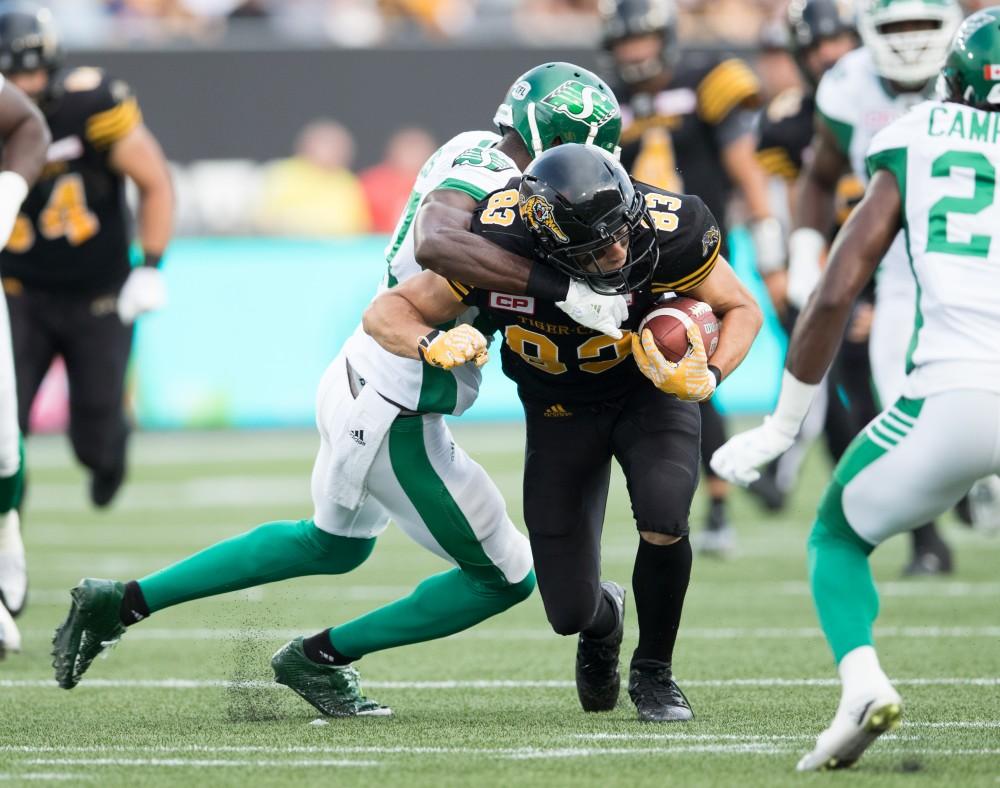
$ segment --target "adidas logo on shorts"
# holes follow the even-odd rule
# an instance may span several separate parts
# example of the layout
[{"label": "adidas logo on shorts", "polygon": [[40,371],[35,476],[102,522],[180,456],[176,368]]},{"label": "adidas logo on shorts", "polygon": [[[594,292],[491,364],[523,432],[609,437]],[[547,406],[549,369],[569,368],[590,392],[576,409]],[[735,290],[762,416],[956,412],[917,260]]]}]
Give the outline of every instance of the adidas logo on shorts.
[{"label": "adidas logo on shorts", "polygon": [[350,430],[349,435],[358,445],[362,446],[366,445],[364,438],[364,429],[360,430]]},{"label": "adidas logo on shorts", "polygon": [[572,412],[567,410],[562,404],[555,404],[548,407],[544,412],[543,416],[552,418],[559,417],[567,417],[572,415]]}]

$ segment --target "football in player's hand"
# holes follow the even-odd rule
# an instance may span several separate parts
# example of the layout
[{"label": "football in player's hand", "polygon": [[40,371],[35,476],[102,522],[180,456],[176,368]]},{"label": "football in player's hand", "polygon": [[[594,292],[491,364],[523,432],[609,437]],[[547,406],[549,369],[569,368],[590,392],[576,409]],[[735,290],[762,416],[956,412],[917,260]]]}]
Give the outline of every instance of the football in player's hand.
[{"label": "football in player's hand", "polygon": [[691,350],[687,335],[687,327],[693,323],[698,326],[707,355],[710,359],[718,345],[719,331],[719,323],[711,308],[707,303],[683,296],[676,296],[656,304],[642,320],[637,330],[639,334],[647,328],[651,331],[656,345],[666,359],[674,363],[679,362]]}]

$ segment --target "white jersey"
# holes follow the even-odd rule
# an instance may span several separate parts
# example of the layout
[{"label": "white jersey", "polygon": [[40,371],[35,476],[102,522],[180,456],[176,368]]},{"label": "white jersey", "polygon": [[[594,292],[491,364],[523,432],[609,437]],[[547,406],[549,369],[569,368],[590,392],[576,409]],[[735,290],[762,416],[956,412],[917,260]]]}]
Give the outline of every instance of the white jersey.
[{"label": "white jersey", "polygon": [[[436,151],[423,167],[386,251],[388,270],[379,289],[382,292],[422,271],[414,255],[413,219],[425,196],[436,189],[448,188],[467,193],[478,201],[521,173],[513,161],[494,147],[500,138],[495,132],[476,131],[459,134]],[[344,347],[347,360],[362,378],[386,398],[397,404],[414,411],[459,415],[471,406],[478,394],[482,374],[474,364],[467,364],[450,371],[433,368],[417,360],[401,358],[381,348],[359,325]],[[472,323],[478,315],[478,309],[472,307],[457,319],[455,323]]]},{"label": "white jersey", "polygon": [[[835,136],[855,175],[867,185],[868,175],[865,165],[866,153],[875,134],[902,115],[926,97],[918,93],[890,94],[878,74],[870,51],[863,47],[845,54],[821,79],[816,96],[817,111]],[[909,300],[912,296],[912,282],[908,269],[902,233],[895,240],[880,266],[877,283],[880,297],[891,291],[900,293]]]},{"label": "white jersey", "polygon": [[875,136],[867,160],[870,172],[885,168],[896,176],[903,199],[903,224],[909,263],[916,282],[916,315],[908,357],[904,397],[920,398],[946,390],[979,389],[1000,392],[1000,242],[993,237],[1000,224],[1000,205],[996,201],[996,173],[1000,168],[1000,113],[985,112],[954,103],[926,101]]}]

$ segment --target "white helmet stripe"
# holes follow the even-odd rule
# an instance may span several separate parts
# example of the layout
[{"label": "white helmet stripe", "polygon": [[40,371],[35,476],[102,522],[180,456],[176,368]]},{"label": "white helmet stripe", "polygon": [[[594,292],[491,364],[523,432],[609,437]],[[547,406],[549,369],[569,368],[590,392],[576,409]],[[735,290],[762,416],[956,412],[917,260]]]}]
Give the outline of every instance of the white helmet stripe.
[{"label": "white helmet stripe", "polygon": [[595,123],[591,123],[590,130],[587,138],[585,142],[588,145],[592,144],[595,138],[598,131],[598,125]]},{"label": "white helmet stripe", "polygon": [[535,102],[529,102],[526,110],[529,126],[531,133],[531,141],[534,157],[540,156],[543,151],[542,144],[537,124],[535,112]]}]

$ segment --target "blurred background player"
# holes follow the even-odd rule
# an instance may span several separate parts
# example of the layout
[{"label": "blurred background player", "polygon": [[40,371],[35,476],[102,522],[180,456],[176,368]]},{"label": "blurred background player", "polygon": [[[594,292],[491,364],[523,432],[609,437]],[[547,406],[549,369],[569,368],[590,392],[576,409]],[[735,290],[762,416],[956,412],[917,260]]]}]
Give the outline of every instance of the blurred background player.
[{"label": "blurred background player", "polygon": [[[837,185],[845,172],[851,171],[866,183],[864,158],[869,142],[879,130],[930,95],[936,75],[963,15],[959,6],[951,0],[872,0],[861,12],[858,20],[863,46],[845,55],[820,81],[816,96],[817,115],[811,158],[797,187],[796,227],[789,240],[788,301],[793,305],[804,305],[819,276],[827,238],[832,227]],[[897,399],[906,371],[911,332],[902,327],[914,326],[916,293],[907,258],[904,239],[901,233],[880,267],[875,282],[875,307],[869,345],[875,386],[882,406]],[[913,554],[905,574],[944,574],[952,572],[952,555],[932,522],[913,532]]]},{"label": "blurred background player", "polygon": [[[19,509],[23,490],[24,463],[19,432],[15,372],[8,316],[4,299],[0,298],[0,658],[9,650],[19,650],[20,636],[12,618],[21,612],[25,602],[27,579],[23,544],[20,533]],[[2,143],[2,159],[0,163],[0,243],[6,243],[12,231],[22,202],[44,166],[50,136],[42,115],[27,97],[16,87],[0,78],[0,139]]]},{"label": "blurred background player", "polygon": [[[13,3],[0,6],[0,72],[36,102],[51,129],[53,140],[44,172],[25,200],[10,239],[0,257],[0,271],[11,317],[21,431],[28,434],[30,406],[55,356],[64,358],[70,386],[70,439],[77,458],[91,473],[89,492],[94,506],[108,506],[125,477],[128,427],[123,406],[125,377],[136,316],[163,306],[166,291],[158,267],[171,234],[173,210],[172,188],[166,160],[155,138],[144,125],[138,103],[126,84],[91,67],[60,70],[61,53],[49,11],[29,4]],[[126,176],[138,186],[138,234],[145,262],[139,267],[130,267],[131,220],[125,197]]]},{"label": "blurred background player", "polygon": [[[694,54],[681,49],[676,38],[677,12],[672,0],[605,0],[601,7],[603,22],[603,42],[612,59],[623,109],[622,162],[637,180],[669,190],[697,194],[725,227],[729,199],[735,187],[745,200],[759,268],[765,272],[783,266],[784,246],[780,224],[771,214],[767,177],[755,159],[754,110],[760,103],[758,79],[743,61],[717,52]],[[723,555],[731,550],[734,538],[726,516],[727,485],[707,465],[709,456],[725,441],[725,422],[711,400],[702,403],[702,457],[710,500],[705,530],[697,541],[703,551]]]},{"label": "blurred background player", "polygon": [[[765,108],[760,118],[757,153],[759,163],[781,188],[772,197],[788,206],[776,205],[775,214],[792,216],[796,202],[796,181],[800,175],[814,132],[815,92],[821,77],[844,55],[859,44],[853,23],[836,0],[795,0],[788,6],[786,23],[782,28],[785,44],[800,72],[800,84],[776,95]],[[840,353],[812,407],[795,445],[767,468],[750,488],[772,512],[782,509],[809,446],[821,429],[825,433],[827,448],[836,462],[852,439],[877,412],[872,394],[870,366],[868,360],[868,329],[870,325],[872,288],[867,288],[855,308],[855,314]],[[789,337],[801,305],[786,302],[786,272],[783,267],[763,273],[779,317]],[[852,173],[842,177],[837,186],[835,232],[863,192],[863,185]]]},{"label": "blurred background player", "polygon": [[881,543],[953,507],[976,480],[1000,471],[1000,362],[995,351],[1000,332],[1000,246],[997,242],[998,208],[994,199],[998,156],[993,138],[1000,102],[1000,7],[975,13],[962,25],[942,70],[940,100],[925,102],[883,128],[869,143],[865,162],[872,175],[862,202],[838,235],[828,266],[794,331],[777,407],[761,426],[735,436],[711,459],[718,472],[745,485],[756,475],[754,468],[789,446],[836,351],[856,298],[903,232],[918,297],[918,324],[899,396],[858,436],[840,462],[820,503],[808,545],[811,588],[820,623],[836,662],[842,685],[841,700],[832,722],[798,764],[800,771],[851,767],[881,734],[899,725],[903,702],[880,666],[871,631],[880,607],[868,557]]}]

